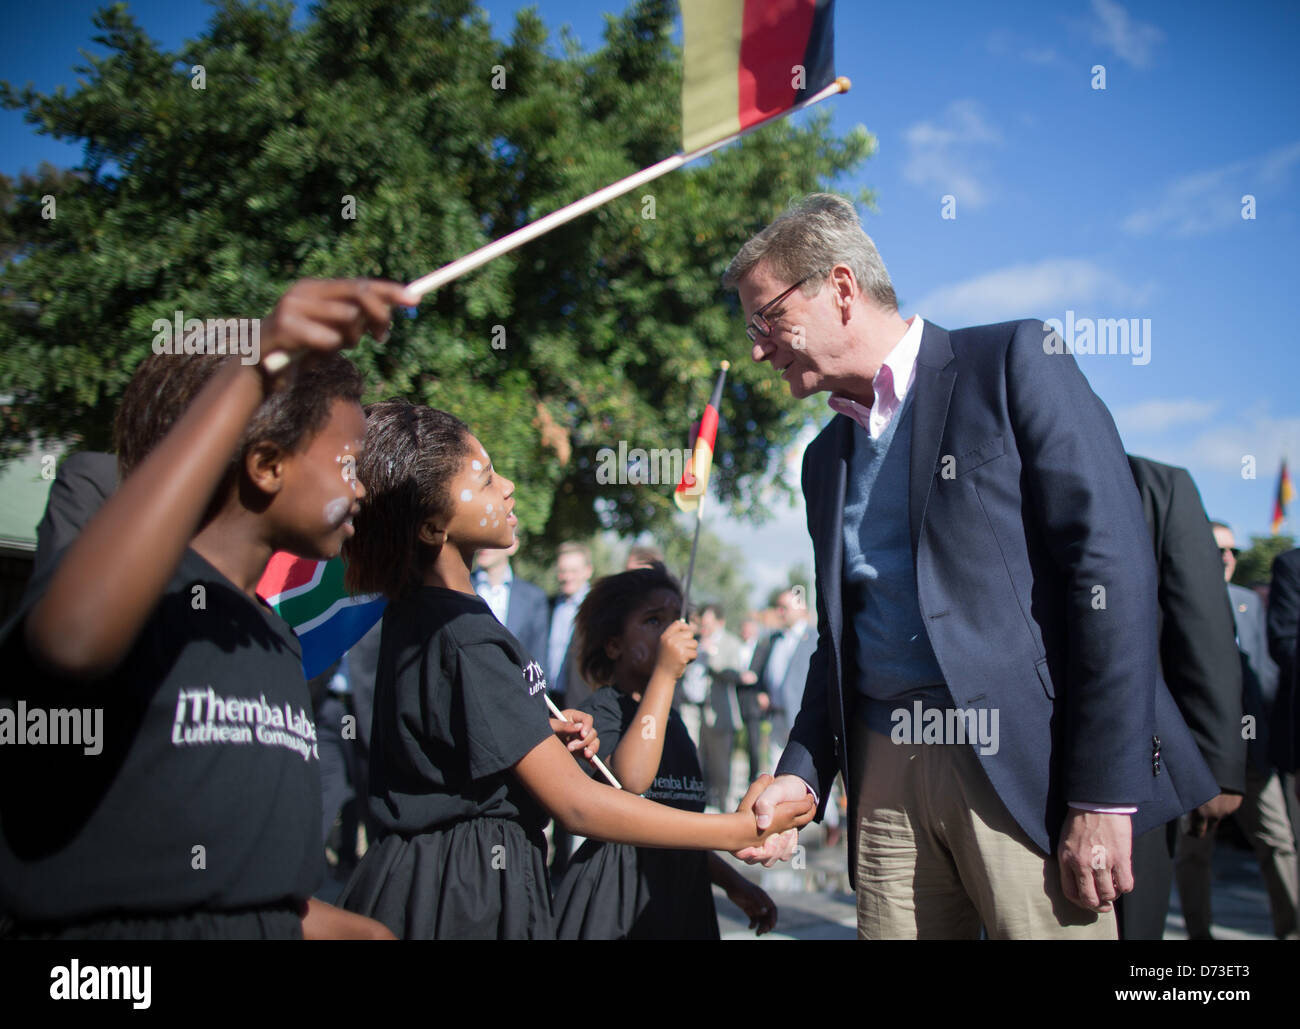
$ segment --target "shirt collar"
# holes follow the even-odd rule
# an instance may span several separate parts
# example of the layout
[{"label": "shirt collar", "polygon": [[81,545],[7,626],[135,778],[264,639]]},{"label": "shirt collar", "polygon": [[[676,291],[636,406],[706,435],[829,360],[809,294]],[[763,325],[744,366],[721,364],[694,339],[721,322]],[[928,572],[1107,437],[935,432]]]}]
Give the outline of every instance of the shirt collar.
[{"label": "shirt collar", "polygon": [[[831,409],[854,420],[874,439],[905,400],[914,380],[916,362],[925,324],[919,315],[914,315],[904,335],[886,357],[873,379],[874,400],[870,408],[844,396],[832,394],[827,401]],[[882,424],[873,432],[872,417],[873,413]]]}]

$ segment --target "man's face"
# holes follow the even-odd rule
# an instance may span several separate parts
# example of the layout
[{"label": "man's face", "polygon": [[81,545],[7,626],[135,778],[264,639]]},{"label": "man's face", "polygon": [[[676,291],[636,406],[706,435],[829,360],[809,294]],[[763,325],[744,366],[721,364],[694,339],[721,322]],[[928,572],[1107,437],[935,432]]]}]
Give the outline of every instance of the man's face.
[{"label": "man's face", "polygon": [[1224,566],[1224,572],[1225,582],[1230,582],[1236,566],[1237,560],[1233,551],[1235,547],[1235,538],[1233,532],[1229,529],[1221,527],[1214,527],[1213,532],[1217,546],[1219,547]]},{"label": "man's face", "polygon": [[785,592],[778,598],[777,609],[783,629],[791,629],[804,619],[806,614],[798,598],[792,592]]},{"label": "man's face", "polygon": [[[770,336],[759,335],[751,346],[751,358],[757,362],[769,361],[797,399],[833,388],[828,381],[846,371],[850,339],[840,314],[833,278],[822,282],[820,291],[811,297],[804,296],[802,286],[775,305],[766,309],[763,314],[772,329]],[[764,263],[760,261],[737,286],[746,325],[754,314],[793,284],[771,276]]]},{"label": "man's face", "polygon": [[710,637],[716,633],[722,627],[724,623],[720,621],[713,611],[710,609],[702,612],[700,618],[700,627],[702,634],[706,637]]},{"label": "man's face", "polygon": [[592,568],[580,553],[567,553],[560,556],[557,562],[557,578],[561,592],[566,596],[572,596],[579,592],[590,580]]}]

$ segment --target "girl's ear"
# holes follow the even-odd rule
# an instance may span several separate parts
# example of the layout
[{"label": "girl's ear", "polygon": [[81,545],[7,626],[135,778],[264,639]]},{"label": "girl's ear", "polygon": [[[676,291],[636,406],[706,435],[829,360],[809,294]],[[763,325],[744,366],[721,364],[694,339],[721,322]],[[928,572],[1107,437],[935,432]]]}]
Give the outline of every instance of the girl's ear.
[{"label": "girl's ear", "polygon": [[604,645],[604,651],[606,656],[612,661],[617,662],[621,656],[622,648],[621,641],[621,637],[614,637],[607,640]]},{"label": "girl's ear", "polygon": [[251,483],[260,491],[269,497],[278,494],[284,486],[285,476],[285,453],[271,442],[261,442],[251,447],[245,458],[244,469]]},{"label": "girl's ear", "polygon": [[434,518],[430,518],[421,523],[417,535],[420,542],[436,550],[440,549],[446,541],[446,532],[445,527],[440,526]]}]

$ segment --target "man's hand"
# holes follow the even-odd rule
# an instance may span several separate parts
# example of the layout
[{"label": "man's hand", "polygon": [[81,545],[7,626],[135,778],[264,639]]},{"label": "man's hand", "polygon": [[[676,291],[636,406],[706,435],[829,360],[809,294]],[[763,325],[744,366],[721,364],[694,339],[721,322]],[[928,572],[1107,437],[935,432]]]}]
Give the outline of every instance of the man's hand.
[{"label": "man's hand", "polygon": [[[778,803],[797,802],[808,796],[808,787],[799,777],[792,775],[782,775],[769,782],[752,804],[759,830],[764,830],[771,824],[774,811]],[[733,856],[750,864],[760,863],[769,868],[782,860],[790,860],[798,841],[798,829],[792,829],[777,835],[772,836],[760,847],[750,847],[734,852]],[[747,810],[748,793],[739,810]],[[767,776],[762,776],[758,782],[762,782]]]},{"label": "man's hand", "polygon": [[599,748],[599,740],[595,729],[593,715],[577,709],[567,709],[561,712],[568,722],[553,718],[549,720],[552,730],[571,753],[581,752],[582,756],[589,760],[597,755]]},{"label": "man's hand", "polygon": [[1235,812],[1241,805],[1243,798],[1240,794],[1228,793],[1221,793],[1189,813],[1190,822],[1188,835],[1199,838],[1214,832],[1219,821]]},{"label": "man's hand", "polygon": [[1132,869],[1132,831],[1130,815],[1124,814],[1103,814],[1070,808],[1065,819],[1058,851],[1062,887],[1066,898],[1079,907],[1098,913],[1110,913],[1118,896],[1132,891],[1134,884]]},{"label": "man's hand", "polygon": [[304,940],[348,939],[353,940],[395,940],[396,936],[383,924],[375,920],[339,908],[311,897],[302,908],[302,928]]}]

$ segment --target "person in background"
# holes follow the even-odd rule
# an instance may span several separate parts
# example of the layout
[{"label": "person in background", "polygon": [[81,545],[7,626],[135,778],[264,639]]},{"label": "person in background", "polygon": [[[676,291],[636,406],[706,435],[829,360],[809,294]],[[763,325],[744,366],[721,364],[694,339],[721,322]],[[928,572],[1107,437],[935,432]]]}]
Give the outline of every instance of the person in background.
[{"label": "person in background", "polygon": [[741,720],[736,695],[736,687],[741,673],[739,640],[726,629],[725,613],[719,604],[705,604],[699,614],[699,654],[708,671],[709,687],[708,699],[703,706],[699,749],[710,806],[726,811],[731,779],[731,761],[737,726]]},{"label": "person in background", "polygon": [[[1295,837],[1282,775],[1268,756],[1273,733],[1272,718],[1277,700],[1278,670],[1268,653],[1263,605],[1254,591],[1231,583],[1238,553],[1232,528],[1217,520],[1210,525],[1223,563],[1223,573],[1232,608],[1242,670],[1244,707],[1254,730],[1249,736],[1244,799],[1234,816],[1255,852],[1268,892],[1275,936],[1280,939],[1297,938],[1297,858]],[[1175,860],[1176,880],[1189,939],[1211,939],[1211,883],[1215,833],[1207,832],[1201,836],[1180,833]]]},{"label": "person in background", "polygon": [[763,727],[764,711],[759,702],[760,689],[758,672],[760,667],[758,663],[766,654],[767,640],[761,636],[761,626],[756,613],[750,612],[740,625],[740,646],[738,654],[739,666],[742,670],[737,685],[737,697],[739,710],[745,729],[750,782],[754,781],[761,772],[764,764]]},{"label": "person in background", "polygon": [[[1268,600],[1267,629],[1269,652],[1279,669],[1279,688],[1274,724],[1277,729],[1273,747],[1273,759],[1283,771],[1295,774],[1300,764],[1300,663],[1297,659],[1297,639],[1300,628],[1300,547],[1280,554],[1274,559]],[[1300,799],[1300,775],[1294,781],[1297,799]]]},{"label": "person in background", "polygon": [[655,563],[664,563],[664,555],[657,547],[650,545],[634,545],[629,549],[624,570],[652,567]]},{"label": "person in background", "polygon": [[571,646],[576,614],[589,589],[593,569],[590,548],[578,542],[564,542],[557,549],[556,574],[560,592],[551,599],[551,607],[547,649],[544,657],[546,673],[551,684],[551,693],[559,707],[576,707],[591,694],[591,689],[584,681],[577,666],[577,656]]},{"label": "person in background", "polygon": [[[593,693],[580,672],[578,649],[572,645],[578,609],[589,591],[593,570],[591,552],[584,544],[570,541],[561,544],[557,551],[556,574],[560,592],[551,599],[547,649],[542,660],[549,683],[549,692],[559,708],[577,708]],[[578,844],[558,820],[552,826],[552,854],[551,875],[558,878],[566,868],[569,857]]]},{"label": "person in background", "polygon": [[1133,838],[1134,890],[1117,902],[1121,940],[1163,938],[1174,871],[1174,855],[1180,830],[1199,838],[1215,833],[1218,822],[1238,809],[1245,787],[1246,747],[1242,734],[1242,668],[1230,608],[1222,583],[1222,564],[1196,487],[1187,470],[1128,455],[1151,542],[1158,576],[1159,675],[1167,685],[1201,755],[1220,787],[1218,793],[1184,815]]},{"label": "person in background", "polygon": [[493,613],[532,656],[544,661],[548,642],[548,598],[540,586],[513,575],[509,559],[519,550],[519,539],[511,547],[504,549],[487,549],[479,551],[473,581],[476,591],[488,604]]}]

